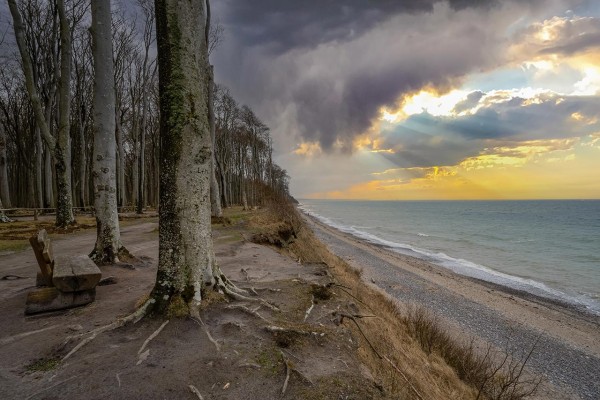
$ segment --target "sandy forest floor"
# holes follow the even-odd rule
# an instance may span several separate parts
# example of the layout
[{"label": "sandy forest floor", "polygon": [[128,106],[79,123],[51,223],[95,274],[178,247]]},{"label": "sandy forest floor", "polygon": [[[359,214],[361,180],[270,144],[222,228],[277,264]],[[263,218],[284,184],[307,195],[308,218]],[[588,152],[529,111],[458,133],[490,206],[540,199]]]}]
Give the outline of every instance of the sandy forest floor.
[{"label": "sandy forest floor", "polygon": [[[149,293],[154,283],[158,250],[156,217],[125,220],[122,227],[123,243],[140,260],[131,266],[101,266],[103,278],[114,277],[115,284],[97,287],[96,301],[86,307],[32,316],[24,316],[25,297],[34,288],[37,265],[32,251],[17,240],[0,255],[0,286],[0,399],[51,399],[74,398],[99,399],[384,399],[467,399],[476,397],[477,390],[463,383],[454,371],[435,353],[426,353],[407,335],[394,306],[379,289],[362,281],[359,272],[330,252],[305,229],[296,239],[283,235],[280,243],[281,224],[266,211],[243,212],[239,209],[228,209],[230,224],[213,224],[216,256],[224,273],[255,300],[250,302],[230,301],[217,295],[211,296],[201,314],[203,325],[194,320],[146,318],[137,323],[102,333],[65,360],[65,355],[97,329],[133,312]],[[95,238],[95,229],[84,229],[72,233],[51,235],[57,260],[91,251]],[[541,397],[569,398],[573,395],[545,383]],[[576,341],[581,346],[589,345],[592,355],[596,355],[596,348],[585,340],[597,338],[584,331]],[[259,298],[275,306],[275,310],[259,302]]]}]

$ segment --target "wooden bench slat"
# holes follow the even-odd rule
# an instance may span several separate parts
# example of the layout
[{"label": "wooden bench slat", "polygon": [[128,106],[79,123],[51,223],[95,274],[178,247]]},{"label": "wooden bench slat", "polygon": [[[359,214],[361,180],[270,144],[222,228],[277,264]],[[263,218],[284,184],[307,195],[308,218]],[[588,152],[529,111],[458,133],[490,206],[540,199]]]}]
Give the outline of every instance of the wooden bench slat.
[{"label": "wooden bench slat", "polygon": [[66,262],[56,263],[54,268],[52,280],[55,287],[64,292],[72,292],[92,289],[97,285],[101,278],[102,274],[100,270],[92,260],[86,255],[79,255],[70,259]]}]

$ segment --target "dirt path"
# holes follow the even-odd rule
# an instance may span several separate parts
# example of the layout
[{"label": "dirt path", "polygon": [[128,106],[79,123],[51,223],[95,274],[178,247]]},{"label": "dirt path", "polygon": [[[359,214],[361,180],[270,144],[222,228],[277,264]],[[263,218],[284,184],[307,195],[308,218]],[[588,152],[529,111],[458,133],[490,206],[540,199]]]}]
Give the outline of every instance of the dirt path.
[{"label": "dirt path", "polygon": [[477,337],[513,352],[529,347],[540,338],[529,364],[530,368],[558,387],[564,394],[554,393],[551,398],[568,397],[590,399],[600,399],[600,383],[597,378],[600,367],[600,318],[587,316],[554,304],[541,302],[537,299],[522,298],[515,294],[502,291],[498,288],[478,283],[410,257],[399,255],[376,246],[367,244],[310,219],[309,223],[319,239],[325,243],[331,251],[356,268],[361,268],[365,279],[374,283],[404,304],[422,304],[445,319],[456,331],[458,335]]},{"label": "dirt path", "polygon": [[[143,260],[132,269],[102,266],[103,276],[115,276],[116,284],[98,287],[96,301],[85,307],[34,316],[23,316],[25,297],[34,285],[36,262],[30,249],[0,257],[0,276],[14,275],[26,278],[0,281],[0,399],[52,399],[75,398],[98,399],[198,399],[191,386],[206,399],[245,399],[390,398],[357,358],[358,340],[346,326],[334,323],[332,312],[346,309],[349,300],[342,298],[318,301],[311,293],[313,282],[325,283],[330,279],[322,264],[299,264],[271,248],[244,241],[244,228],[239,226],[219,227],[215,230],[215,247],[218,260],[224,272],[239,285],[249,289],[280,309],[275,312],[255,301],[229,303],[215,297],[201,314],[204,326],[191,319],[165,321],[147,318],[136,324],[100,334],[65,361],[60,360],[92,331],[132,312],[139,301],[150,291],[155,279],[157,250],[157,221],[139,220],[121,229],[123,241],[131,252]],[[88,252],[92,247],[96,233],[88,230],[53,240],[57,259]],[[284,327],[284,332],[268,331],[268,326]],[[287,379],[285,394],[281,394]]]}]

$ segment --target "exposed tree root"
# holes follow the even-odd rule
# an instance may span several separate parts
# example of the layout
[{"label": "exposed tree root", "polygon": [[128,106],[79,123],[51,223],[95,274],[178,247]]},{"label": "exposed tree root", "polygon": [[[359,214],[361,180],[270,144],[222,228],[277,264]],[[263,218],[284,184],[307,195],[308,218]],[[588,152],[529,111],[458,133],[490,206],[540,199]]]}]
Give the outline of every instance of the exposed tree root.
[{"label": "exposed tree root", "polygon": [[337,283],[332,283],[330,284],[338,287],[347,294],[369,309],[369,310],[373,311],[371,307],[355,296],[349,292],[350,289],[342,285],[336,284]]},{"label": "exposed tree root", "polygon": [[310,307],[306,310],[304,318],[304,321],[306,321],[315,305],[314,300],[314,296],[311,296],[311,303]]},{"label": "exposed tree root", "polygon": [[152,340],[160,333],[169,322],[171,320],[166,320],[163,324],[146,339],[138,351],[137,355],[139,355],[144,351],[146,347],[150,342]]},{"label": "exposed tree root", "polygon": [[28,336],[46,331],[57,328],[60,326],[58,325],[53,325],[48,327],[37,330],[26,332],[11,336],[0,339],[0,346],[7,344]]},{"label": "exposed tree root", "polygon": [[268,319],[264,317],[256,311],[250,309],[244,305],[234,304],[236,305],[230,305],[225,308],[230,309],[234,309],[241,310],[262,320],[268,323],[268,324],[272,324],[272,322],[268,320]]},{"label": "exposed tree root", "polygon": [[256,302],[257,302],[267,307],[273,311],[279,311],[281,310],[277,307],[260,298],[257,299],[248,297],[231,290],[229,287],[225,286],[223,289],[225,293],[234,299],[239,301]]},{"label": "exposed tree root", "polygon": [[203,328],[210,342],[213,343],[218,353],[220,350],[220,346],[218,342],[213,338],[209,331],[207,327],[204,323],[202,319],[198,316],[193,316],[191,317],[194,322],[195,322]]},{"label": "exposed tree root", "polygon": [[113,330],[123,326],[129,323],[135,324],[145,316],[149,306],[153,304],[155,300],[151,299],[143,304],[140,308],[131,314],[107,325],[98,328],[87,333],[67,338],[64,345],[74,338],[83,336],[88,334],[91,335],[82,340],[70,351],[62,358],[63,362],[69,358],[84,346],[96,338],[101,333]]},{"label": "exposed tree root", "polygon": [[266,330],[272,333],[291,333],[301,335],[309,335],[310,333],[306,331],[295,329],[281,327],[273,325],[270,325],[265,327],[265,331]]},{"label": "exposed tree root", "polygon": [[291,370],[292,369],[289,361],[283,352],[280,351],[283,360],[286,368],[286,375],[282,388],[281,392],[281,396],[284,396],[289,382]]},{"label": "exposed tree root", "polygon": [[341,313],[339,314],[341,318],[340,323],[343,323],[343,318],[348,318],[352,320],[359,330],[362,335],[369,345],[375,354],[381,359],[383,359],[383,356],[376,350],[374,346],[365,334],[360,326],[356,320],[357,317],[353,315]]},{"label": "exposed tree root", "polygon": [[81,375],[75,375],[58,382],[35,393],[24,399],[28,400],[33,398],[44,392],[48,391],[56,387],[74,379],[79,377]]},{"label": "exposed tree root", "polygon": [[204,400],[203,396],[201,394],[197,388],[193,385],[188,385],[189,388],[191,392],[195,395],[196,395],[199,400]]}]

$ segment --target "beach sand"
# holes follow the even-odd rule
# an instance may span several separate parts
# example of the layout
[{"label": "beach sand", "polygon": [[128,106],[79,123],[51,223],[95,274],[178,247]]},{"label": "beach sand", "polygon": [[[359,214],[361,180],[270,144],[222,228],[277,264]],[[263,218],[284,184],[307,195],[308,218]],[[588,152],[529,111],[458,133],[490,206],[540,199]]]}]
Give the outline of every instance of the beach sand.
[{"label": "beach sand", "polygon": [[508,352],[519,354],[535,345],[535,349],[528,363],[529,371],[544,376],[545,386],[540,398],[571,398],[600,399],[600,317],[561,303],[554,302],[523,292],[459,275],[448,270],[417,258],[399,254],[384,247],[368,243],[323,224],[307,216],[308,223],[318,238],[334,253],[353,267],[363,270],[363,280],[377,286],[405,306],[413,304],[423,306],[441,318],[443,322],[457,337],[478,339]]}]

